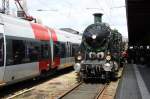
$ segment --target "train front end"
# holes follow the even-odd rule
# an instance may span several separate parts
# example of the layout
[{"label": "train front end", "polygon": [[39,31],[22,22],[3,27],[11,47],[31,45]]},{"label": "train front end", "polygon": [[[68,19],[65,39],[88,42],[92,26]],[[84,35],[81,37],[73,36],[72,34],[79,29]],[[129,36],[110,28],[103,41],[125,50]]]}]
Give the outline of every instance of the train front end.
[{"label": "train front end", "polygon": [[83,80],[90,78],[97,78],[103,80],[110,81],[111,78],[115,78],[116,76],[116,72],[118,69],[118,65],[116,61],[114,61],[113,55],[111,51],[110,44],[112,44],[111,41],[111,30],[109,26],[105,23],[104,23],[98,22],[100,23],[95,23],[87,27],[84,32],[82,38],[82,42],[80,46],[80,50],[76,56],[76,63],[74,66],[76,72],[78,72],[80,78]]},{"label": "train front end", "polygon": [[98,53],[93,52],[89,52],[89,53],[84,56],[86,57],[79,55],[78,57],[77,55],[78,61],[74,66],[75,71],[79,74],[79,79],[82,80],[86,80],[90,78],[90,79],[94,79],[102,81],[107,81],[108,83],[111,79],[115,79],[117,75],[117,73],[116,73],[118,70],[118,66],[117,62],[113,61],[113,57],[111,56],[110,52],[96,52]]},{"label": "train front end", "polygon": [[[84,62],[80,64],[82,64],[81,69],[82,74],[83,78],[96,78],[105,79],[109,78],[108,75],[109,77],[109,72],[110,74],[113,70],[114,69],[115,69],[113,65],[114,65],[112,61],[111,60],[111,55],[107,54],[106,56],[102,56],[104,55],[103,53],[105,52],[98,52],[97,54],[95,53],[92,55],[96,54],[95,55],[96,58],[93,60],[88,60],[82,61]],[[91,56],[90,54],[93,52],[90,52],[89,55],[89,56]],[[100,57],[101,54],[101,59]]]}]

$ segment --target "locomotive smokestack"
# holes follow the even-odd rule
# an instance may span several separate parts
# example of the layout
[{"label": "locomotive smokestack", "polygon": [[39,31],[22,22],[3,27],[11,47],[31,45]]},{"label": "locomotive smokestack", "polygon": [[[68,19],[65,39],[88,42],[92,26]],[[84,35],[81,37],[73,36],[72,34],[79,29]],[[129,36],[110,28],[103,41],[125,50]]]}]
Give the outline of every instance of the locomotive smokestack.
[{"label": "locomotive smokestack", "polygon": [[94,23],[101,23],[102,21],[102,15],[104,14],[100,13],[96,13],[92,15],[94,15]]}]

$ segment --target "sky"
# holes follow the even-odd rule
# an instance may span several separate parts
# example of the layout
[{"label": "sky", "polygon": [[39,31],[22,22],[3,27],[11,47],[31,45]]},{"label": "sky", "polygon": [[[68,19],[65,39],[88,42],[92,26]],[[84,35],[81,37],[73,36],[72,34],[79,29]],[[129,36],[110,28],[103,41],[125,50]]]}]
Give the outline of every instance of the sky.
[{"label": "sky", "polygon": [[[34,17],[35,17],[41,20],[43,22],[41,23],[50,27],[57,28],[71,28],[76,30],[82,33],[87,26],[93,23],[94,23],[94,19],[93,14],[96,13],[104,13],[103,18],[102,20],[110,25],[112,29],[116,28],[124,37],[127,37],[128,36],[127,29],[126,14],[125,7],[125,0],[26,0],[27,2],[28,13]],[[11,5],[10,8],[12,11],[16,10],[13,0],[10,0]],[[41,9],[44,11],[36,11],[39,10]]]}]

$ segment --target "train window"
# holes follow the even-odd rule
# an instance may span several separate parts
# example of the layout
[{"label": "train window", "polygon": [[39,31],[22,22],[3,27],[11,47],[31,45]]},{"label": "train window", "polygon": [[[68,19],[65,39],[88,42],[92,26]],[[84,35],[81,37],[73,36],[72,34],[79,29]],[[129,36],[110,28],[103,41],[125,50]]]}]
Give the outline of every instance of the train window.
[{"label": "train window", "polygon": [[73,47],[72,49],[72,43],[70,43],[70,50],[69,48],[70,52],[70,57],[74,56],[73,55],[72,51]]},{"label": "train window", "polygon": [[12,45],[12,40],[11,40],[6,37],[6,65],[13,65],[13,58]]},{"label": "train window", "polygon": [[71,57],[72,56],[72,52],[70,51],[72,51],[72,47],[70,41],[68,44],[68,53],[69,51],[68,56]]},{"label": "train window", "polygon": [[66,52],[65,43],[61,42],[60,47],[60,56],[61,58],[65,58],[66,56]]},{"label": "train window", "polygon": [[39,60],[41,54],[40,53],[40,41],[38,42],[34,40],[25,40],[27,39],[22,40],[20,40],[24,38],[18,38],[14,37],[6,36],[6,41],[7,45],[6,48],[7,54],[6,52],[7,56],[6,59],[6,63],[7,67],[9,65],[13,65],[25,63],[34,62]]},{"label": "train window", "polygon": [[4,35],[0,34],[0,66],[3,66],[4,64],[4,41],[3,36]]},{"label": "train window", "polygon": [[6,40],[7,42],[7,48],[6,46],[7,50],[7,65],[10,65],[21,64],[25,58],[25,45],[23,41],[21,40],[14,40],[8,39]]},{"label": "train window", "polygon": [[75,55],[79,49],[79,45],[77,44],[73,44],[72,47],[72,56],[76,56]]},{"label": "train window", "polygon": [[40,46],[40,42],[30,41],[28,42],[27,40],[26,45],[26,49],[25,47],[26,51],[25,49],[26,53],[25,51],[26,58],[26,62],[34,62],[39,60],[41,56],[40,49],[41,51]]},{"label": "train window", "polygon": [[23,41],[21,40],[12,40],[12,44],[13,52],[14,56],[13,54],[14,62],[14,64],[18,64],[22,63],[25,58],[25,45]]},{"label": "train window", "polygon": [[66,57],[67,57],[71,56],[68,54],[70,54],[69,49],[69,45],[67,41],[66,46]]}]

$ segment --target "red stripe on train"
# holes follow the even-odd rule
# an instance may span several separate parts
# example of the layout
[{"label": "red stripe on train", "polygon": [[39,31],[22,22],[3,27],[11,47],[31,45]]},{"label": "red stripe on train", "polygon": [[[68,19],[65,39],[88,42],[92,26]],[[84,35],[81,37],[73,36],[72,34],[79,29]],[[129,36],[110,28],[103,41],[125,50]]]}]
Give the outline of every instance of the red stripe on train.
[{"label": "red stripe on train", "polygon": [[31,26],[33,30],[35,37],[35,39],[42,40],[50,40],[50,36],[48,32],[48,28],[45,27],[39,24],[33,23],[31,23]]},{"label": "red stripe on train", "polygon": [[[41,25],[35,23],[31,23],[31,26],[33,30],[35,37],[35,39],[40,40],[48,40],[49,41],[50,40],[50,36],[48,32],[48,28],[45,27]],[[39,70],[41,71],[46,70],[46,71],[50,69],[50,68],[54,69],[52,68],[57,68],[60,64],[60,57],[54,57],[54,61],[52,65],[50,59],[46,59],[42,60],[39,61]],[[57,36],[55,30],[51,28],[49,28],[49,30],[51,33],[52,39],[54,42],[55,44],[57,41]],[[50,66],[52,67],[49,67]]]},{"label": "red stripe on train", "polygon": [[[35,37],[35,39],[39,40],[43,40],[48,41],[50,40],[50,36],[48,32],[48,28],[43,26],[39,24],[33,23],[31,23],[31,26],[33,30]],[[51,66],[51,61],[50,60],[52,59],[43,59],[39,61],[39,69],[40,73],[42,71],[47,71],[51,68],[48,66]]]},{"label": "red stripe on train", "polygon": [[49,66],[51,66],[51,62],[50,59],[46,59],[44,60],[40,60],[39,65],[39,67],[40,71],[44,70],[48,71],[51,67]]}]

